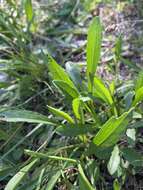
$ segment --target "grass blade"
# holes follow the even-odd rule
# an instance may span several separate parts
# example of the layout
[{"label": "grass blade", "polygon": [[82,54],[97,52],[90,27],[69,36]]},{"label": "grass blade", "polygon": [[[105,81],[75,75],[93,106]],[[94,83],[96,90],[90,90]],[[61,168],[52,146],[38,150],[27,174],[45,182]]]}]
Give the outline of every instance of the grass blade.
[{"label": "grass blade", "polygon": [[47,185],[47,186],[46,190],[53,190],[54,187],[57,181],[61,175],[61,171],[59,171],[54,175],[52,176]]},{"label": "grass blade", "polygon": [[58,161],[62,161],[60,160],[65,161],[66,161],[74,163],[76,163],[78,162],[74,159],[62,157],[57,156],[53,156],[42,153],[37,152],[28,150],[25,150],[25,152],[28,156],[29,155],[33,157],[40,158],[46,159],[44,158],[56,160]]},{"label": "grass blade", "polygon": [[18,185],[19,185],[25,176],[28,172],[35,164],[38,160],[39,159],[36,159],[29,164],[24,167],[13,177],[11,179],[8,183],[5,188],[5,190],[16,190]]}]

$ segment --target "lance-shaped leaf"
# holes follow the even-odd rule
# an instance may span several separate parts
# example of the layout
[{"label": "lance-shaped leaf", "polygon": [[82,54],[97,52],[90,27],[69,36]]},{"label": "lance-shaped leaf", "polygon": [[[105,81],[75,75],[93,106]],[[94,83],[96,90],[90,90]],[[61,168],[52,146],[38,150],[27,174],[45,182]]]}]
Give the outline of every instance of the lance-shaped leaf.
[{"label": "lance-shaped leaf", "polygon": [[64,126],[66,125],[58,126],[60,127],[56,128],[56,132],[57,132],[63,135],[64,136],[68,136],[72,137],[85,134],[92,133],[94,132],[95,128],[96,127],[91,127],[91,125],[84,125],[80,124],[82,125],[78,124],[71,124],[73,125]]},{"label": "lance-shaped leaf", "polygon": [[93,80],[94,75],[96,71],[97,66],[100,59],[101,46],[102,34],[102,27],[100,23],[99,17],[95,17],[97,18],[94,18],[89,28],[87,40],[87,67],[88,83],[89,91],[91,91],[92,90]]},{"label": "lance-shaped leaf", "polygon": [[110,146],[114,144],[114,143],[120,139],[117,138],[119,138],[118,134],[120,135],[126,128],[128,122],[127,117],[129,113],[130,113],[132,109],[131,109],[127,112],[123,113],[120,117],[116,118],[117,117],[112,117],[104,124],[96,135],[93,140],[93,143],[98,146]]},{"label": "lance-shaped leaf", "polygon": [[135,106],[140,102],[143,101],[143,87],[142,87],[138,89],[135,94],[135,98],[132,105]]},{"label": "lance-shaped leaf", "polygon": [[86,110],[87,108],[89,112],[91,112],[87,105],[85,104],[88,102],[92,102],[92,99],[88,97],[83,97],[79,96],[81,97],[76,98],[72,101],[72,105],[73,111],[77,119],[81,119],[81,108],[80,110],[81,106],[86,108]]},{"label": "lance-shaped leaf", "polygon": [[26,0],[24,1],[25,11],[28,22],[31,22],[33,18],[33,11],[32,4],[31,0]]},{"label": "lance-shaped leaf", "polygon": [[71,116],[66,113],[65,112],[58,109],[54,108],[50,106],[48,106],[49,111],[55,115],[60,117],[63,118],[70,123],[74,123],[74,121]]},{"label": "lance-shaped leaf", "polygon": [[107,89],[101,79],[100,79],[96,77],[94,77],[94,91],[93,92],[94,96],[96,96],[100,98],[104,101],[110,105],[114,104],[113,103],[113,100],[109,90]]},{"label": "lance-shaped leaf", "polygon": [[86,190],[84,189],[89,190],[96,190],[96,188],[93,188],[85,175],[83,170],[80,164],[78,164],[79,178],[79,184],[80,190]]},{"label": "lance-shaped leaf", "polygon": [[76,88],[74,88],[67,83],[67,82],[60,80],[54,80],[53,83],[66,95],[67,94],[73,98],[75,98],[79,96],[79,94]]},{"label": "lance-shaped leaf", "polygon": [[45,190],[53,190],[55,185],[60,177],[62,172],[60,170],[56,172],[57,173],[53,175],[49,181],[48,180],[47,186]]},{"label": "lance-shaped leaf", "polygon": [[35,123],[39,123],[46,124],[55,125],[53,121],[46,116],[43,115],[36,112],[21,110],[16,110],[12,109],[14,110],[9,110],[1,111],[0,114],[0,119],[1,121],[12,122],[22,122]]},{"label": "lance-shaped leaf", "polygon": [[132,148],[123,148],[122,150],[123,156],[129,163],[135,167],[142,167],[143,165],[143,157],[142,153],[139,152]]},{"label": "lance-shaped leaf", "polygon": [[112,152],[110,159],[108,163],[108,167],[107,165],[109,173],[112,175],[116,172],[118,168],[120,163],[120,159],[119,150],[118,146],[115,146]]},{"label": "lance-shaped leaf", "polygon": [[122,50],[122,38],[120,35],[119,38],[117,38],[115,46],[115,52],[116,60],[119,61],[121,56]]},{"label": "lance-shaped leaf", "polygon": [[25,153],[30,156],[41,159],[45,159],[45,158],[54,160],[61,161],[62,160],[63,161],[67,161],[73,163],[77,163],[77,161],[75,159],[63,157],[61,156],[62,157],[58,156],[55,156],[47,154],[34,151],[29,150],[25,150]]},{"label": "lance-shaped leaf", "polygon": [[11,178],[7,185],[6,184],[5,190],[16,190],[18,185],[19,185],[25,176],[28,172],[35,164],[38,160],[39,159],[36,159],[34,160],[30,163],[21,169],[15,176]]},{"label": "lance-shaped leaf", "polygon": [[77,119],[81,119],[80,110],[80,98],[75,98],[72,102],[72,108],[75,115]]},{"label": "lance-shaped leaf", "polygon": [[143,71],[141,71],[138,76],[135,84],[135,91],[136,91],[142,87],[143,87]]},{"label": "lance-shaped leaf", "polygon": [[56,63],[56,62],[49,54],[48,57],[48,68],[50,72],[51,73],[54,80],[58,80],[66,82],[68,84],[73,88],[75,88],[74,84],[70,79],[68,75],[62,67]]}]

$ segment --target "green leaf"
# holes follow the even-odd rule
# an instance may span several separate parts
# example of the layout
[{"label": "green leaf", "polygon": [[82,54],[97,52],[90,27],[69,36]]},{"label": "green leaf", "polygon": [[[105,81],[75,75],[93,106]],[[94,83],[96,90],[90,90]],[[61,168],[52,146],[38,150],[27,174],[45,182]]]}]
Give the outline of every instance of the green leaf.
[{"label": "green leaf", "polygon": [[115,146],[113,150],[109,161],[107,167],[110,174],[112,175],[116,172],[118,168],[120,163],[120,159],[119,150],[118,146]]},{"label": "green leaf", "polygon": [[[70,158],[71,156],[72,158],[72,154],[68,156],[70,157],[68,158],[59,157],[57,156],[50,156],[46,154],[32,151],[28,150],[25,150],[25,153],[33,157],[39,158],[50,159],[57,160],[61,160],[59,161],[63,160],[64,162],[62,166],[62,170],[63,169],[68,166],[69,162],[76,163],[76,160]],[[58,170],[49,180],[46,186],[45,190],[53,190],[56,184],[56,183],[60,177],[62,173],[61,170]]]},{"label": "green leaf", "polygon": [[100,22],[99,17],[95,17],[90,25],[88,33],[87,42],[87,71],[88,81],[88,85],[89,91],[92,91],[93,79],[94,75],[96,71],[96,69],[100,59],[101,46],[102,34],[102,28]]},{"label": "green leaf", "polygon": [[94,159],[90,159],[86,164],[85,168],[87,173],[88,179],[90,179],[92,185],[95,186],[98,181],[100,177],[100,173],[99,164]]},{"label": "green leaf", "polygon": [[2,111],[0,113],[0,119],[1,121],[12,122],[21,122],[36,123],[46,124],[55,125],[53,121],[51,121],[48,117],[43,115],[36,112],[27,111],[23,110],[16,110],[12,109],[14,110],[10,110]]},{"label": "green leaf", "polygon": [[114,95],[115,91],[115,80],[114,82],[113,80],[109,86],[109,90],[112,96]]},{"label": "green leaf", "polygon": [[98,147],[107,147],[105,148],[110,147],[114,145],[120,140],[123,135],[125,135],[125,132],[127,128],[128,122],[129,124],[129,120],[127,117],[124,121],[124,122],[121,123],[111,135],[109,138],[107,138],[105,142],[101,145]]},{"label": "green leaf", "polygon": [[78,162],[74,159],[57,156],[54,156],[46,154],[33,151],[29,150],[25,150],[25,152],[26,154],[36,158],[41,158],[46,159],[44,158],[49,159],[60,161],[63,160],[61,161],[66,161],[74,163],[76,163]]},{"label": "green leaf", "polygon": [[47,168],[43,168],[40,173],[39,178],[38,176],[37,187],[35,190],[40,190],[41,189],[42,181],[44,174],[44,173],[46,169]]},{"label": "green leaf", "polygon": [[9,136],[4,130],[0,129],[0,140],[6,140],[10,137]]},{"label": "green leaf", "polygon": [[129,163],[135,167],[142,167],[143,165],[143,155],[132,148],[123,148],[122,150],[123,156]]},{"label": "green leaf", "polygon": [[77,64],[71,62],[67,62],[66,65],[66,70],[72,80],[77,88],[81,88],[82,84],[82,81],[80,71]]},{"label": "green leaf", "polygon": [[127,129],[126,133],[127,137],[128,137],[133,141],[137,140],[136,139],[136,130],[134,129]]},{"label": "green leaf", "polygon": [[126,110],[127,110],[131,107],[133,99],[135,94],[134,91],[129,91],[124,97]]},{"label": "green leaf", "polygon": [[66,82],[68,85],[74,89],[76,89],[73,83],[70,79],[68,75],[61,66],[57,64],[55,60],[49,55],[48,56],[48,68],[50,72],[51,73],[54,80],[58,80]]},{"label": "green leaf", "polygon": [[[119,138],[118,134],[120,135],[123,130],[124,132],[125,126],[126,124],[127,125],[126,119],[128,115],[132,110],[132,109],[127,112],[123,113],[120,117],[116,118],[117,117],[112,117],[104,124],[96,135],[93,140],[93,143],[98,146],[108,146],[113,144],[111,143],[114,143],[120,139],[117,138]],[[125,125],[123,124],[125,123]]]},{"label": "green leaf", "polygon": [[25,8],[25,11],[28,22],[31,22],[33,18],[33,11],[32,4],[31,0],[25,0],[24,4]]},{"label": "green leaf", "polygon": [[118,179],[115,179],[113,183],[113,186],[114,190],[121,190],[121,187],[119,181],[118,183]]},{"label": "green leaf", "polygon": [[119,37],[116,41],[115,48],[115,52],[116,58],[119,62],[121,56],[122,50],[122,38],[120,35]]},{"label": "green leaf", "polygon": [[54,187],[57,181],[61,175],[61,171],[59,171],[54,175],[53,175],[47,184],[47,188],[44,190],[53,190]]},{"label": "green leaf", "polygon": [[76,88],[71,87],[67,82],[60,80],[55,80],[53,81],[56,86],[64,93],[64,91],[66,96],[66,93],[73,98],[75,98],[79,96],[79,94]]},{"label": "green leaf", "polygon": [[70,136],[72,137],[85,134],[90,133],[92,133],[95,129],[94,127],[88,126],[85,125],[85,126],[77,124],[76,125],[64,126],[58,126],[60,127],[56,128],[56,131],[64,136]]},{"label": "green leaf", "polygon": [[70,123],[74,123],[74,121],[71,116],[66,113],[65,112],[58,109],[54,108],[50,106],[48,106],[49,111],[55,115],[63,118]]},{"label": "green leaf", "polygon": [[94,155],[98,158],[100,159],[109,160],[111,155],[112,149],[113,151],[113,146],[109,147],[96,146],[92,141],[89,145],[89,147],[88,147],[86,152],[84,153],[89,157],[93,155]]},{"label": "green leaf", "polygon": [[15,176],[11,178],[7,185],[6,184],[5,190],[16,190],[18,185],[19,185],[25,176],[28,172],[35,164],[38,160],[39,159],[36,159],[21,169]]},{"label": "green leaf", "polygon": [[143,101],[143,87],[142,87],[138,89],[137,90],[135,94],[135,98],[132,104],[132,106],[136,106],[139,102]]},{"label": "green leaf", "polygon": [[84,189],[89,190],[96,190],[96,188],[93,188],[85,175],[83,170],[80,164],[78,164],[79,178],[79,182],[80,190],[86,190]]},{"label": "green leaf", "polygon": [[139,121],[137,121],[129,125],[128,128],[143,128],[143,120]]},{"label": "green leaf", "polygon": [[74,113],[76,117],[76,118],[80,120],[81,119],[80,110],[80,98],[75,98],[72,102],[72,108]]},{"label": "green leaf", "polygon": [[101,98],[101,99],[110,105],[114,104],[113,103],[113,100],[109,90],[107,89],[101,79],[100,79],[96,77],[94,77],[94,91],[93,92],[94,96]]},{"label": "green leaf", "polygon": [[13,167],[9,166],[4,166],[2,165],[4,164],[0,165],[0,181],[2,181],[12,174],[13,174]]},{"label": "green leaf", "polygon": [[142,86],[143,88],[143,71],[141,71],[138,76],[136,81],[135,88],[136,93],[137,91],[137,90],[141,88]]},{"label": "green leaf", "polygon": [[81,96],[73,100],[72,105],[73,111],[76,117],[76,118],[80,120],[81,118],[82,112],[81,114],[81,109],[85,108],[86,109],[90,112],[91,112],[90,108],[88,107],[87,103],[91,103],[92,102],[93,103],[91,98],[89,97],[83,97]]}]

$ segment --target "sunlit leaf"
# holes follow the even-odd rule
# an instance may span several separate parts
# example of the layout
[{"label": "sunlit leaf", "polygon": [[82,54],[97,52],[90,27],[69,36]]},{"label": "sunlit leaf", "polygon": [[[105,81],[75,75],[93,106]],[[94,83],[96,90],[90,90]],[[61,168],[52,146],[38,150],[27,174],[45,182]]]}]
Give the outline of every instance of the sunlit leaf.
[{"label": "sunlit leaf", "polygon": [[100,59],[101,46],[102,34],[102,28],[100,22],[99,17],[95,17],[91,23],[89,28],[87,40],[87,67],[88,83],[88,87],[90,92],[92,90],[93,80],[94,75],[96,71],[96,69]]},{"label": "sunlit leaf", "polygon": [[100,79],[96,77],[94,77],[94,91],[93,92],[94,96],[96,96],[100,98],[107,103],[111,105],[113,104],[113,100],[109,90],[107,89],[101,79]]},{"label": "sunlit leaf", "polygon": [[121,190],[121,188],[120,184],[116,178],[113,183],[113,186],[114,190]]},{"label": "sunlit leaf", "polygon": [[132,104],[134,106],[135,106],[142,101],[143,101],[143,87],[142,87],[138,89],[137,90],[135,94],[135,98]]},{"label": "sunlit leaf", "polygon": [[120,163],[120,159],[119,150],[118,146],[115,146],[113,150],[109,161],[107,166],[108,168],[109,173],[112,175],[116,172],[118,168]]},{"label": "sunlit leaf", "polygon": [[[115,143],[118,140],[119,136],[117,134],[123,132],[126,128],[127,127],[123,125],[121,125],[125,123],[127,126],[126,119],[128,115],[131,111],[132,109],[127,112],[123,113],[120,117],[116,118],[117,117],[112,117],[104,124],[96,135],[93,140],[93,143],[98,146],[107,146],[109,142],[111,143]],[[110,144],[111,147],[112,144]]]},{"label": "sunlit leaf", "polygon": [[135,141],[136,139],[136,130],[134,129],[127,129],[126,133],[127,137],[128,137],[132,140]]},{"label": "sunlit leaf", "polygon": [[76,117],[76,118],[80,120],[81,119],[80,110],[79,111],[80,107],[80,98],[77,98],[73,100],[72,105],[73,111]]},{"label": "sunlit leaf", "polygon": [[115,89],[115,81],[111,82],[111,84],[109,86],[109,90],[112,96],[114,95]]},{"label": "sunlit leaf", "polygon": [[33,18],[33,14],[32,1],[30,0],[24,0],[25,10],[26,15],[28,22],[31,22]]},{"label": "sunlit leaf", "polygon": [[135,90],[137,93],[137,90],[141,88],[142,86],[143,88],[143,71],[141,71],[138,76],[135,84]]},{"label": "sunlit leaf", "polygon": [[48,106],[49,111],[55,115],[63,118],[70,123],[74,123],[74,121],[71,116],[63,111],[60,110],[52,107],[50,106]]}]

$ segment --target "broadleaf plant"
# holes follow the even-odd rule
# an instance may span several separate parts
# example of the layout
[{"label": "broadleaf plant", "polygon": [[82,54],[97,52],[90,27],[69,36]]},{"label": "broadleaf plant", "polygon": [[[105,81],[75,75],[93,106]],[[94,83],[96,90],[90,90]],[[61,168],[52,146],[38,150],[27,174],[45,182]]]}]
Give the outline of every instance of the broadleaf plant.
[{"label": "broadleaf plant", "polygon": [[[91,23],[89,28],[87,40],[87,70],[86,75],[82,77],[76,66],[68,64],[65,71],[50,55],[44,57],[47,61],[47,66],[54,85],[62,95],[63,99],[63,103],[59,103],[63,105],[63,110],[53,102],[48,107],[53,116],[45,116],[32,112],[20,110],[8,110],[0,112],[1,120],[9,122],[17,122],[42,123],[46,125],[55,127],[54,135],[65,140],[63,147],[60,143],[61,141],[56,142],[57,148],[54,145],[54,149],[41,152],[36,152],[31,150],[25,151],[25,153],[41,160],[41,166],[44,162],[50,168],[52,160],[56,166],[54,174],[55,178],[52,183],[53,176],[49,180],[49,185],[48,189],[52,190],[59,183],[64,183],[73,190],[75,188],[83,190],[84,188],[92,190],[93,189],[100,189],[100,184],[104,178],[104,174],[94,180],[94,182],[87,169],[87,164],[93,160],[97,162],[98,168],[102,169],[105,164],[111,176],[113,175],[116,179],[113,185],[114,189],[118,189],[118,178],[123,174],[118,172],[119,168],[123,171],[128,167],[130,170],[130,160],[127,158],[126,153],[121,142],[125,142],[126,146],[130,146],[127,141],[126,130],[136,125],[135,115],[142,115],[142,111],[140,105],[143,99],[143,90],[142,75],[140,74],[135,85],[133,81],[131,84],[124,84],[124,80],[119,83],[117,79],[111,83],[98,76],[96,70],[100,61],[100,57],[102,37],[102,27],[99,18],[95,17]],[[132,91],[135,96],[130,96],[130,101],[126,101],[130,91]],[[128,166],[124,165],[120,160],[128,162]],[[121,49],[116,56],[120,57]],[[64,160],[67,162],[65,170]],[[125,177],[123,173],[124,179],[121,184],[124,184]],[[117,163],[113,162],[116,158]],[[65,176],[66,171],[68,176]],[[47,161],[49,158],[51,162]],[[73,177],[71,181],[71,176]]]}]

